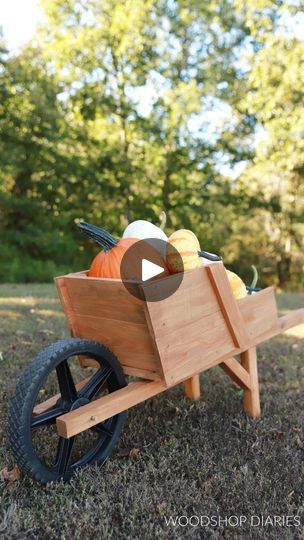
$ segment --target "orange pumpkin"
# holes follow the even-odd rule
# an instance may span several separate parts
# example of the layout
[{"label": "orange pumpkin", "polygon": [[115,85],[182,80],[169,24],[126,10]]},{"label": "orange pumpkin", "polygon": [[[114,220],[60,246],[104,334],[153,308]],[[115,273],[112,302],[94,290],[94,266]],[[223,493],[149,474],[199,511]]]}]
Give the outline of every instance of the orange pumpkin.
[{"label": "orange pumpkin", "polygon": [[117,242],[117,244],[107,251],[103,251],[99,252],[92,262],[88,275],[90,277],[110,278],[117,279],[121,279],[120,268],[121,261],[128,248],[137,242],[138,242],[138,239],[132,238],[123,238]]},{"label": "orange pumpkin", "polygon": [[132,254],[125,259],[124,264],[124,278],[138,280],[141,270],[140,263],[145,258],[164,268],[161,278],[169,275],[169,271],[161,255],[154,244],[149,239],[147,242],[138,240],[138,238],[123,238],[119,240],[113,237],[109,232],[102,228],[89,224],[85,222],[81,222],[78,226],[84,234],[97,243],[103,250],[93,259],[88,275],[90,277],[121,279],[121,263],[124,256],[131,246],[137,243],[138,245],[133,253],[134,261],[132,258]]}]

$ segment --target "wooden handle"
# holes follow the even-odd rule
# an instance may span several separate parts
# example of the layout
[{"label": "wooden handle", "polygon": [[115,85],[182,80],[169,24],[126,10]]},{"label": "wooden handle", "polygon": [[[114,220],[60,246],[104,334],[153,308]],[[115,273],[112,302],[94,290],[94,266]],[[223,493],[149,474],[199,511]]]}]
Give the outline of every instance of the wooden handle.
[{"label": "wooden handle", "polygon": [[283,332],[287,330],[292,327],[294,327],[301,324],[304,324],[304,308],[303,308],[296,310],[280,318],[279,319],[278,321],[281,332]]}]

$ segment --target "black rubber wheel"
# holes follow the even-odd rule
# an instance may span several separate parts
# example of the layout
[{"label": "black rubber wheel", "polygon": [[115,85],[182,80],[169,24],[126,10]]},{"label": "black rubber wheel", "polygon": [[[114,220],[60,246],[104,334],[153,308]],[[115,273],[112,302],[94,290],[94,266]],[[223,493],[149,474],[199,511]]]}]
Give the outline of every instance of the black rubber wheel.
[{"label": "black rubber wheel", "polygon": [[[39,353],[35,359],[25,369],[18,383],[10,405],[8,421],[8,432],[10,445],[15,461],[19,468],[41,483],[70,479],[78,468],[93,464],[102,464],[111,453],[121,433],[126,413],[121,413],[70,439],[59,437],[56,428],[56,418],[69,411],[87,404],[105,393],[112,392],[127,385],[122,369],[115,355],[104,346],[96,342],[77,338],[72,338],[56,342]],[[86,355],[100,363],[100,368],[96,369],[89,380],[80,388],[76,381],[77,375],[81,381],[89,373],[79,367],[77,355]],[[33,410],[40,402],[58,394],[58,399],[47,412],[33,414]]]}]

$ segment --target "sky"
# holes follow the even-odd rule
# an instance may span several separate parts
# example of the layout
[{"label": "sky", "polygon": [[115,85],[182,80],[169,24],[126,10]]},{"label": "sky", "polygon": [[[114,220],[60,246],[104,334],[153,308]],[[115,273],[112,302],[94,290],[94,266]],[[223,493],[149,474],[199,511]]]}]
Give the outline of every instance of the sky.
[{"label": "sky", "polygon": [[[0,0],[0,27],[2,27],[6,43],[10,50],[15,50],[31,39],[34,33],[35,27],[41,17],[41,13],[39,7],[39,0]],[[280,32],[288,32],[292,31],[298,39],[303,39],[304,17],[303,13],[299,12],[293,20],[289,17],[284,16],[282,28],[280,28]]]},{"label": "sky", "polygon": [[33,36],[36,25],[39,19],[39,13],[38,0],[0,0],[0,26],[3,32],[6,44],[10,50],[15,50],[28,41]]}]

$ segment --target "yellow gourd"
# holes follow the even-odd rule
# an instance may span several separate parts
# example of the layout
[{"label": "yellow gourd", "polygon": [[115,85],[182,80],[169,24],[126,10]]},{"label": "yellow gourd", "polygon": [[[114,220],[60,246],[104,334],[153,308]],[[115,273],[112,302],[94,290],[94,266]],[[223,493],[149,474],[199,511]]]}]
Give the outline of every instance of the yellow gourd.
[{"label": "yellow gourd", "polygon": [[227,276],[233,293],[236,299],[240,299],[245,297],[247,294],[246,286],[242,280],[238,275],[233,272],[226,269]]},{"label": "yellow gourd", "polygon": [[177,273],[183,271],[191,270],[201,266],[201,259],[198,254],[200,250],[200,245],[198,239],[192,231],[185,229],[181,229],[171,234],[168,240],[167,249],[167,266],[172,273]]}]

